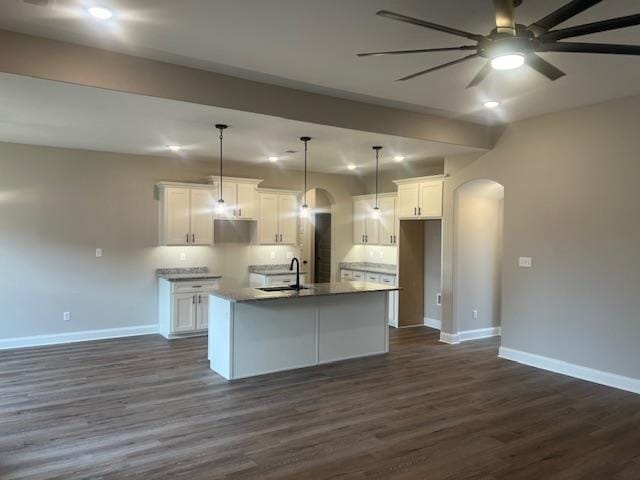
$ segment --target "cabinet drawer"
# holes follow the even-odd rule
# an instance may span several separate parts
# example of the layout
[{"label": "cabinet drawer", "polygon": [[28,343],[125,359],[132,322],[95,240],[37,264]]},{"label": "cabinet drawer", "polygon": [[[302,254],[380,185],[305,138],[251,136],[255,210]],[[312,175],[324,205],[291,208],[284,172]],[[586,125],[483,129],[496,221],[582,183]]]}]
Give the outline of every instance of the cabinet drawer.
[{"label": "cabinet drawer", "polygon": [[396,281],[396,277],[393,275],[389,275],[381,274],[380,277],[380,283],[382,283],[386,285],[391,285],[395,286]]},{"label": "cabinet drawer", "polygon": [[267,286],[286,285],[294,284],[296,281],[296,275],[271,275],[273,276],[268,276],[266,282]]},{"label": "cabinet drawer", "polygon": [[208,280],[200,282],[193,281],[195,282],[172,282],[172,293],[184,293],[199,292],[215,290],[217,289],[219,284],[218,280]]},{"label": "cabinet drawer", "polygon": [[365,275],[365,278],[367,282],[378,283],[380,283],[380,274],[375,273],[371,273],[367,272]]},{"label": "cabinet drawer", "polygon": [[363,281],[365,280],[365,273],[363,272],[357,271],[353,271],[352,275],[352,279],[354,280]]},{"label": "cabinet drawer", "polygon": [[344,281],[349,281],[353,279],[353,272],[349,270],[346,270],[342,269],[341,272],[341,279]]}]

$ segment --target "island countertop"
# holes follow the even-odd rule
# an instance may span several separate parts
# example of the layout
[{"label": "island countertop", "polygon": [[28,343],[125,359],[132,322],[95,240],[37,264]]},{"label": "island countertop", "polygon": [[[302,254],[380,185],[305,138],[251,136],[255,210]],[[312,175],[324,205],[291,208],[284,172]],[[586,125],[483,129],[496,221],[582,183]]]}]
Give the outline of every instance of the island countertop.
[{"label": "island countertop", "polygon": [[226,288],[222,287],[210,293],[210,295],[225,299],[232,302],[248,302],[281,299],[307,298],[308,297],[363,293],[376,292],[387,292],[401,290],[398,287],[366,282],[340,282],[332,283],[304,284],[307,288],[299,291],[291,290],[269,292],[260,290],[256,288]]}]

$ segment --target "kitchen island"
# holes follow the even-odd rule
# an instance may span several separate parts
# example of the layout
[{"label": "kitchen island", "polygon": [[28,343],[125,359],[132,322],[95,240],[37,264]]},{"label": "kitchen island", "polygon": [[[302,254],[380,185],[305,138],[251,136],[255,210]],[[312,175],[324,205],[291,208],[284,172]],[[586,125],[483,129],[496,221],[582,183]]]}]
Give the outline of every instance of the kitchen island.
[{"label": "kitchen island", "polygon": [[226,379],[235,379],[360,357],[388,353],[388,296],[398,287],[362,282],[340,283],[312,284],[299,291],[265,291],[253,288],[220,289],[210,294],[209,305],[209,334],[208,355],[211,369]]}]

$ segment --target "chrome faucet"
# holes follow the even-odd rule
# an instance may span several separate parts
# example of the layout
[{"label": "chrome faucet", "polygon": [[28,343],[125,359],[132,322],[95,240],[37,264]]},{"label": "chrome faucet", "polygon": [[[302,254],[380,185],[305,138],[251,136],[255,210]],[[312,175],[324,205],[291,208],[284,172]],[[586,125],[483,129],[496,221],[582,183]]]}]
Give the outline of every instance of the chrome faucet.
[{"label": "chrome faucet", "polygon": [[291,261],[290,267],[289,271],[293,271],[294,261],[296,265],[296,282],[295,286],[295,290],[299,291],[301,289],[300,282],[300,264],[299,260],[295,257],[293,257]]}]

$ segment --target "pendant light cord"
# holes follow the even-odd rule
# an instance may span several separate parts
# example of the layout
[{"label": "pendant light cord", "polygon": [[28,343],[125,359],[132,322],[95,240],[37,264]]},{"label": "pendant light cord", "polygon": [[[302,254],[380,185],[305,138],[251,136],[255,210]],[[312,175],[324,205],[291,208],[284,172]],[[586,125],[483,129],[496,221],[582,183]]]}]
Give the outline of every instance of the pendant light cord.
[{"label": "pendant light cord", "polygon": [[222,192],[223,160],[223,131],[229,126],[224,124],[216,124],[215,127],[220,131],[219,137],[220,151],[219,156],[220,154],[219,167],[219,197],[218,202],[221,203],[224,201],[222,197]]},{"label": "pendant light cord", "polygon": [[308,143],[311,139],[311,137],[301,137],[300,140],[304,142],[304,185],[303,204],[303,208],[307,208],[307,199],[306,195],[307,191],[307,161]]},{"label": "pendant light cord", "polygon": [[378,210],[378,200],[379,178],[379,151],[383,148],[380,146],[373,146],[375,147],[371,147],[375,150],[376,154],[376,166],[375,187],[375,210]]}]

